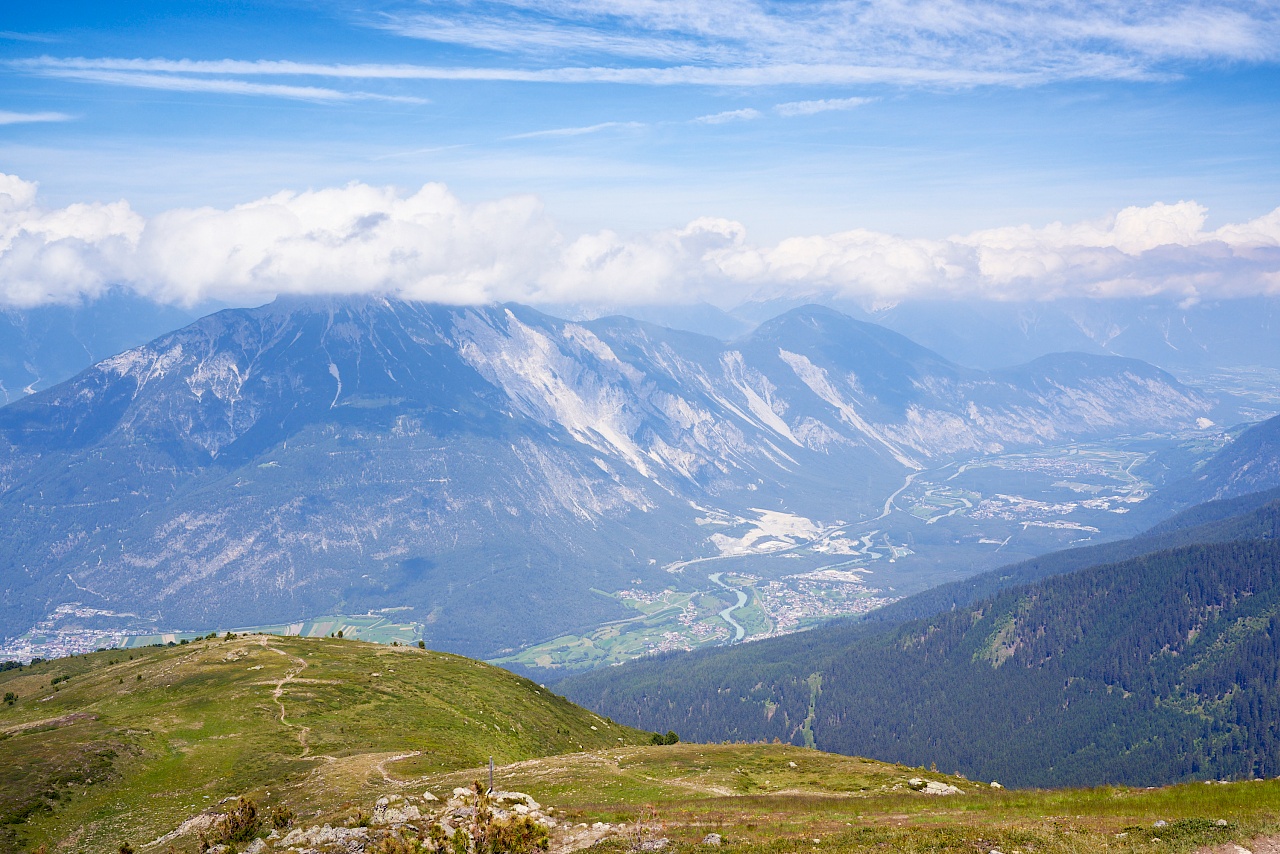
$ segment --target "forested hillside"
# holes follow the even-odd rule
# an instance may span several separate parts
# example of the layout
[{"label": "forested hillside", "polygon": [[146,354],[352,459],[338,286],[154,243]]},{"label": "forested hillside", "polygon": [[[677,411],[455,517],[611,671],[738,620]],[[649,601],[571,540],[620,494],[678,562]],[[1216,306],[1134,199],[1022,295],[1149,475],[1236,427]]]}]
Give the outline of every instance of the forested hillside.
[{"label": "forested hillside", "polygon": [[561,683],[568,696],[622,722],[707,740],[776,738],[829,750],[942,768],[1017,785],[1055,785],[1121,782],[1140,785],[1186,779],[1280,774],[1280,544],[1273,540],[1279,507],[1275,504],[1217,526],[1251,533],[1256,539],[1182,546],[1005,590],[979,603],[895,627],[849,626],[706,654],[649,661]]}]

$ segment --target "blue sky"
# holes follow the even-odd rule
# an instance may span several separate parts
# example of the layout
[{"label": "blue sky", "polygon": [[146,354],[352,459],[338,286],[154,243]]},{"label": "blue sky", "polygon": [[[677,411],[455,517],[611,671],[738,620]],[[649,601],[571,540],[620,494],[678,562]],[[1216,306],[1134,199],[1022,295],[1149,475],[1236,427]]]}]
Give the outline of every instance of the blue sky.
[{"label": "blue sky", "polygon": [[[927,241],[1012,226],[1094,221],[1126,208],[1187,201],[1203,207],[1196,234],[1265,216],[1280,204],[1280,10],[1267,2],[910,2],[692,0],[515,0],[511,2],[146,2],[9,5],[0,24],[0,170],[38,185],[41,211],[122,200],[143,220],[206,205],[221,210],[281,193],[362,184],[399,187],[406,197],[428,182],[442,182],[464,207],[531,193],[565,245],[603,230],[637,238],[651,250],[663,233],[709,216],[742,225],[754,244],[774,249],[788,238],[863,230]],[[698,278],[673,260],[672,275]]]}]

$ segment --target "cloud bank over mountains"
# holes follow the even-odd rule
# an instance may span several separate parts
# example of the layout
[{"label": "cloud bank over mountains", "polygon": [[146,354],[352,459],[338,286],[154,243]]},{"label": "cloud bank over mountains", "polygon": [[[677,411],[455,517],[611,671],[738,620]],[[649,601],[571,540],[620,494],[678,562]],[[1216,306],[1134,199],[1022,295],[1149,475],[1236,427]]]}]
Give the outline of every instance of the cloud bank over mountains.
[{"label": "cloud bank over mountains", "polygon": [[381,294],[452,303],[488,302],[649,304],[705,301],[728,307],[749,299],[835,297],[877,304],[912,299],[1043,300],[1078,296],[1121,297],[1163,295],[1179,301],[1280,293],[1280,208],[1247,222],[1206,230],[1207,209],[1192,201],[1129,208],[1088,222],[988,229],[937,240],[860,230],[790,238],[772,245],[754,245],[742,223],[705,216],[682,227],[626,236],[606,230],[577,236],[565,234],[535,196],[515,196],[474,204],[462,202],[442,184],[428,184],[413,192],[361,184],[301,192],[285,191],[227,209],[182,207],[144,218],[125,201],[41,207],[35,183],[0,174],[0,304],[18,307],[75,302],[117,285],[161,302],[191,304],[207,300],[246,303],[284,294]]}]

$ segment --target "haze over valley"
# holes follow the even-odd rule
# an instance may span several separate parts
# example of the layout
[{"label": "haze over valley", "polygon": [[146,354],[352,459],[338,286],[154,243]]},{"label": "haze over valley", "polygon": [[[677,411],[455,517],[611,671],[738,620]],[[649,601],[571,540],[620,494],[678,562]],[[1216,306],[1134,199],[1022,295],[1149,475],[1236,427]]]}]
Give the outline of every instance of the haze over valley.
[{"label": "haze over valley", "polygon": [[1266,402],[1185,384],[1148,363],[1109,356],[1051,353],[1020,367],[983,371],[961,367],[891,331],[816,305],[791,309],[730,342],[614,316],[575,324],[520,306],[456,307],[361,297],[283,298],[261,309],[221,311],[0,409],[6,443],[4,491],[14,521],[7,534],[5,620],[15,652],[39,656],[45,644],[87,647],[217,628],[297,624],[330,615],[375,614],[436,646],[528,667],[581,669],[666,649],[684,649],[792,631],[835,616],[858,614],[913,592],[1048,550],[1138,530],[1157,487],[1180,479],[1231,437],[1224,429]]}]

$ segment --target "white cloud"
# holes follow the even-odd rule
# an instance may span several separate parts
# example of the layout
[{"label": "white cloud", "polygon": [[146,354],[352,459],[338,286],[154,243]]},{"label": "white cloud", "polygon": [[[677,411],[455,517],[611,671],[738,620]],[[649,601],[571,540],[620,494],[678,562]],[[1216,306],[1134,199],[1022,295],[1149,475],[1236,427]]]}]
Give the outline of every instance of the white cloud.
[{"label": "white cloud", "polygon": [[568,52],[581,53],[585,51],[612,56],[640,57],[673,61],[687,61],[701,57],[706,52],[686,39],[654,39],[622,33],[604,32],[587,26],[523,19],[517,27],[508,22],[469,15],[438,16],[417,14],[395,20],[384,27],[402,35],[438,42],[458,44],[503,52],[530,52],[552,54]]},{"label": "white cloud", "polygon": [[696,117],[693,122],[705,124],[721,124],[738,121],[747,121],[761,118],[762,114],[754,108],[745,108]]},{"label": "white cloud", "polygon": [[[13,66],[30,73],[96,82],[114,82],[100,72],[149,73],[159,76],[169,75],[228,74],[250,77],[276,76],[323,77],[338,80],[408,80],[509,82],[561,84],[602,83],[651,86],[695,85],[740,88],[779,85],[845,85],[884,83],[912,86],[968,87],[986,85],[1031,85],[1052,79],[1041,72],[1030,73],[1007,68],[975,69],[841,63],[772,62],[759,64],[709,65],[686,64],[657,67],[591,65],[560,67],[514,67],[432,66],[397,64],[320,64],[270,60],[193,60],[45,57],[11,62]],[[1138,78],[1151,75],[1110,70],[1107,74],[1091,76]],[[116,82],[130,86],[138,81],[121,76]]]},{"label": "white cloud", "polygon": [[774,110],[781,115],[789,117],[811,115],[824,112],[850,110],[873,102],[878,99],[866,97],[851,97],[840,99],[829,99],[811,100],[783,103],[775,105]]},{"label": "white cloud", "polygon": [[46,35],[35,33],[26,33],[11,31],[0,31],[0,40],[41,43],[52,43],[58,41],[56,38]]},{"label": "white cloud", "polygon": [[792,238],[766,248],[736,247],[712,259],[728,278],[785,293],[791,290],[831,293],[854,299],[966,298],[1008,300],[1038,300],[1080,296],[1105,298],[1162,294],[1181,297],[1224,296],[1280,292],[1280,209],[1248,223],[1204,231],[1205,209],[1192,201],[1127,208],[1097,221],[1069,224],[1055,223],[1038,228],[1027,225],[990,229],[940,240],[909,238],[862,230],[820,236]]},{"label": "white cloud", "polygon": [[41,208],[34,183],[0,175],[0,303],[25,306],[94,296],[110,285],[122,285],[160,301],[193,303],[210,298],[243,303],[279,294],[376,293],[455,303],[509,300],[537,303],[634,303],[706,300],[724,305],[750,298],[827,295],[873,302],[917,298],[1018,300],[1163,294],[1181,300],[1280,292],[1280,208],[1254,220],[1205,230],[1206,210],[1192,201],[1127,208],[1094,221],[989,229],[939,240],[906,237],[865,230],[790,238],[772,245],[753,245],[740,223],[707,217],[680,228],[629,236],[607,231],[568,238],[533,196],[515,196],[477,204],[462,203],[441,184],[429,184],[412,193],[361,184],[304,192],[282,192],[227,209],[183,207],[144,219],[124,201]]},{"label": "white cloud", "polygon": [[59,112],[39,112],[25,113],[0,110],[0,125],[6,125],[26,123],[37,123],[70,121],[73,117],[67,114]]},{"label": "white cloud", "polygon": [[0,174],[0,283],[0,303],[26,307],[51,302],[68,302],[97,295],[129,264],[145,223],[124,201],[108,204],[73,204],[61,209],[43,210],[36,206],[36,185],[13,176]]},{"label": "white cloud", "polygon": [[41,68],[40,73],[44,76],[75,80],[83,82],[170,91],[277,97],[291,99],[325,102],[372,100],[418,104],[427,103],[425,99],[413,97],[384,95],[375,93],[342,91],[324,87],[260,83],[235,79],[195,77],[169,74],[126,71],[98,70],[50,66]]},{"label": "white cloud", "polygon": [[607,130],[620,129],[637,129],[645,127],[645,123],[630,121],[632,122],[609,121],[588,126],[559,128],[516,134],[506,138],[513,140],[546,137],[571,137],[591,134]]}]

